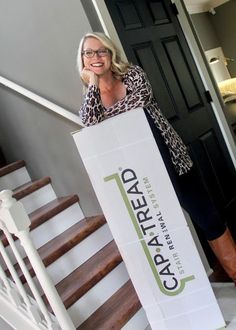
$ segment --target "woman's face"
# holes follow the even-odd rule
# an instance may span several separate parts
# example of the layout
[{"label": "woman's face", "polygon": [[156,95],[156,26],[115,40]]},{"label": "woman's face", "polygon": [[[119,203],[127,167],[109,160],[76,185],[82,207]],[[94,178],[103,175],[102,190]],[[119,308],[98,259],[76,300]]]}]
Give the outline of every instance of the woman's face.
[{"label": "woman's face", "polygon": [[[82,55],[83,59],[84,67],[94,72],[96,75],[101,76],[105,74],[110,71],[111,67],[111,54],[103,44],[98,39],[91,37],[90,37],[85,40],[82,51],[86,54]],[[95,51],[95,53],[92,52]],[[92,57],[87,57],[90,56]]]}]

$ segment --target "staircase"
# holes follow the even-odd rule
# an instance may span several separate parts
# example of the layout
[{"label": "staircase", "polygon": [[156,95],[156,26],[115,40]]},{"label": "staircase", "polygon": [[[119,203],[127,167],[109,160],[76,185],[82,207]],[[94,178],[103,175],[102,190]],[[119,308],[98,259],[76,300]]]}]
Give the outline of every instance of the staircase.
[{"label": "staircase", "polygon": [[[23,203],[31,221],[31,237],[45,266],[76,328],[81,330],[100,329],[104,330],[115,329],[145,330],[148,326],[148,322],[133,287],[119,252],[103,215],[98,215],[85,218],[79,204],[79,197],[75,195],[57,197],[52,186],[51,180],[48,176],[32,182],[23,160],[20,160],[0,168],[0,190],[7,189],[13,190],[15,198]],[[43,293],[28,259],[23,255],[25,263],[41,294]],[[1,232],[1,239],[14,264],[14,258],[8,246],[8,241]],[[22,282],[25,283],[25,279],[20,269],[16,263],[15,267]],[[23,250],[15,237],[19,250]]]}]

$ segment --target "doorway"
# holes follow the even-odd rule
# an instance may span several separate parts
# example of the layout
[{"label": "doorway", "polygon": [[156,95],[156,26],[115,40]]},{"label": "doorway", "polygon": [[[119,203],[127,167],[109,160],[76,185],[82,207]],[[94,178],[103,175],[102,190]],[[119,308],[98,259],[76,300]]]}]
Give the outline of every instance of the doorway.
[{"label": "doorway", "polygon": [[[236,181],[234,164],[228,147],[210,103],[204,82],[196,64],[196,60],[193,56],[178,18],[178,8],[170,1],[110,1],[105,2],[128,60],[143,67],[150,80],[156,97],[163,112],[187,145],[201,177],[224,222],[231,221],[232,225],[236,208],[236,202],[235,185]],[[202,244],[210,263],[212,257],[204,240],[199,233]]]}]

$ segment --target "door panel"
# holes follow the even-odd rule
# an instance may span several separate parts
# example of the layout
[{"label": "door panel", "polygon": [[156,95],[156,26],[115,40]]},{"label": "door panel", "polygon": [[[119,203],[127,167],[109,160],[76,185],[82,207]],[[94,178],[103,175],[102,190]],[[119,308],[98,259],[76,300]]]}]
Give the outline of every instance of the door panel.
[{"label": "door panel", "polygon": [[185,142],[207,188],[223,220],[233,219],[236,209],[236,195],[235,191],[236,183],[235,171],[219,127],[210,105],[207,101],[204,86],[177,18],[172,9],[171,0],[149,0],[108,0],[105,1],[127,56],[131,63],[140,65],[146,72],[153,88],[154,94],[162,111]]}]

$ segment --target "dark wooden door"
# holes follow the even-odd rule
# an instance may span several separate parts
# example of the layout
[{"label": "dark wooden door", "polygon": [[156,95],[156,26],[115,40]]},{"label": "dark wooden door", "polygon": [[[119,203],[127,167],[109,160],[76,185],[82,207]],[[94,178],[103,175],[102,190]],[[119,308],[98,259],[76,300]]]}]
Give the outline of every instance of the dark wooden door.
[{"label": "dark wooden door", "polygon": [[108,0],[105,1],[129,61],[142,67],[147,74],[152,85],[155,96],[162,111],[190,149],[190,153],[211,196],[224,221],[234,217],[236,209],[236,181],[235,170],[230,158],[224,141],[210,104],[200,76],[172,5],[170,0]]}]

